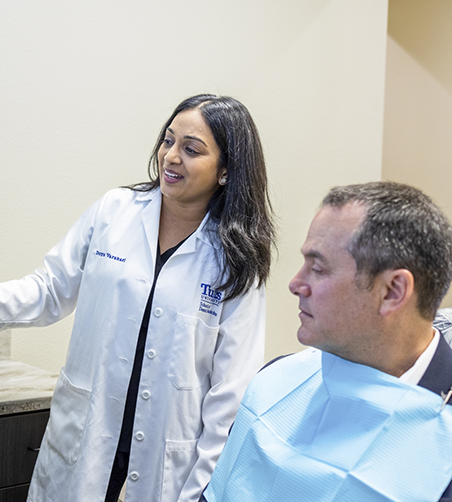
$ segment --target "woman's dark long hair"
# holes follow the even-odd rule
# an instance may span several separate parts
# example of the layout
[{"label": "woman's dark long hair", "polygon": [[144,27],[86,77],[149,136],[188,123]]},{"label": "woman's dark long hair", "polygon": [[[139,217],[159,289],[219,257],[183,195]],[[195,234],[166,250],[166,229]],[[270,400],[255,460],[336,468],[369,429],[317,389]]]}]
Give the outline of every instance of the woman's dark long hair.
[{"label": "woman's dark long hair", "polygon": [[209,215],[207,230],[213,239],[219,238],[222,245],[223,255],[217,257],[220,270],[216,288],[226,291],[225,299],[232,299],[248,291],[257,279],[258,286],[264,285],[269,275],[272,247],[275,243],[275,230],[273,222],[273,214],[268,192],[266,169],[262,147],[258,131],[246,107],[234,98],[207,94],[202,94],[188,98],[179,104],[162,128],[152,153],[148,168],[150,182],[133,186],[133,190],[148,191],[160,185],[158,166],[158,151],[164,139],[166,131],[177,114],[187,110],[198,108],[209,126],[220,151],[220,159],[218,169],[227,168],[227,183],[219,187],[210,200],[208,206]]}]

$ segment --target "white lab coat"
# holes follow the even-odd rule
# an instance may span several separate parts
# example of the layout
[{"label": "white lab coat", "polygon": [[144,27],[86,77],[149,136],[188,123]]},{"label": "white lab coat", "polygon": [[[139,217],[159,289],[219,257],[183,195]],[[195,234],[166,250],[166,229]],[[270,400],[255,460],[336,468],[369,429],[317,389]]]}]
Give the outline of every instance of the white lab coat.
[{"label": "white lab coat", "polygon": [[[45,268],[18,281],[10,281],[0,285],[0,327],[45,326],[61,319],[77,308],[67,359],[56,386],[51,408],[51,417],[41,446],[28,497],[28,502],[103,502],[117,446],[140,325],[154,276],[161,198],[160,190],[142,193],[126,189],[116,189],[109,192],[80,218],[61,242],[49,252],[44,261]],[[263,362],[265,303],[264,288],[254,288],[240,298],[221,303],[213,286],[217,277],[213,246],[203,229],[205,219],[197,231],[188,238],[163,267],[156,285],[146,344],[133,431],[126,499],[132,502],[195,502],[208,482],[247,384]]]}]

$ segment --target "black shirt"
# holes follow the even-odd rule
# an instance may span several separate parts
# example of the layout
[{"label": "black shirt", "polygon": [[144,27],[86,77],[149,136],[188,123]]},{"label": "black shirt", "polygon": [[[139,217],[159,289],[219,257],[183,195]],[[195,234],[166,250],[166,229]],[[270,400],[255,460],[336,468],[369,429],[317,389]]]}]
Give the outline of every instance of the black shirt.
[{"label": "black shirt", "polygon": [[160,247],[158,242],[154,279],[145,309],[140,329],[132,371],[127,394],[121,432],[118,445],[118,451],[125,452],[129,452],[131,443],[134,419],[136,408],[140,378],[146,342],[148,328],[154,293],[157,279],[164,265],[174,253],[183,243],[187,239],[184,239],[175,246],[169,249],[162,254],[160,252]]}]

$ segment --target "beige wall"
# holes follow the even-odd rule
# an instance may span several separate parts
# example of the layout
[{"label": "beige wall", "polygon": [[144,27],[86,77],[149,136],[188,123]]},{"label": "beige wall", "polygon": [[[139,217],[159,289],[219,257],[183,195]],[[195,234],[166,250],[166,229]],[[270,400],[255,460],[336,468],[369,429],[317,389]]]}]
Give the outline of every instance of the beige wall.
[{"label": "beige wall", "polygon": [[[452,140],[452,3],[448,0],[390,0],[389,5],[385,111],[383,154],[383,178],[412,184],[426,191],[444,210],[452,220]],[[443,306],[452,306],[452,290],[443,301]]]},{"label": "beige wall", "polygon": [[[3,4],[0,19],[0,38],[6,50],[0,61],[1,159],[0,208],[2,220],[0,281],[18,278],[38,267],[45,252],[63,236],[70,225],[88,206],[110,188],[145,179],[148,156],[160,126],[177,103],[186,96],[205,91],[233,95],[247,104],[263,136],[271,183],[271,191],[280,226],[279,256],[268,289],[268,328],[267,357],[300,349],[295,337],[298,326],[297,301],[288,293],[287,284],[302,262],[299,251],[309,223],[322,196],[331,185],[381,179],[383,103],[387,0],[282,0],[277,2],[257,0],[176,0],[172,2],[85,0],[74,2],[19,0]],[[55,371],[63,364],[72,318],[49,328],[13,330],[11,357]]]}]

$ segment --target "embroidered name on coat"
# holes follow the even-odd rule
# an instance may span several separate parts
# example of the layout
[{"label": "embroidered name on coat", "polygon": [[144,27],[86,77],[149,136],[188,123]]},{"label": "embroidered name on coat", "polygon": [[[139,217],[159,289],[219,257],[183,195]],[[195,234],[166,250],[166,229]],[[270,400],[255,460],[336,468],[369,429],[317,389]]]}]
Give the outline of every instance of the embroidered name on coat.
[{"label": "embroidered name on coat", "polygon": [[214,290],[209,284],[201,283],[201,299],[199,309],[199,311],[210,314],[217,317],[218,313],[215,310],[219,305],[221,301],[223,294],[222,292]]},{"label": "embroidered name on coat", "polygon": [[106,258],[114,260],[121,262],[126,262],[126,258],[122,258],[117,256],[111,255],[110,253],[106,252],[102,252],[98,250],[97,249],[95,255],[104,258]]}]

